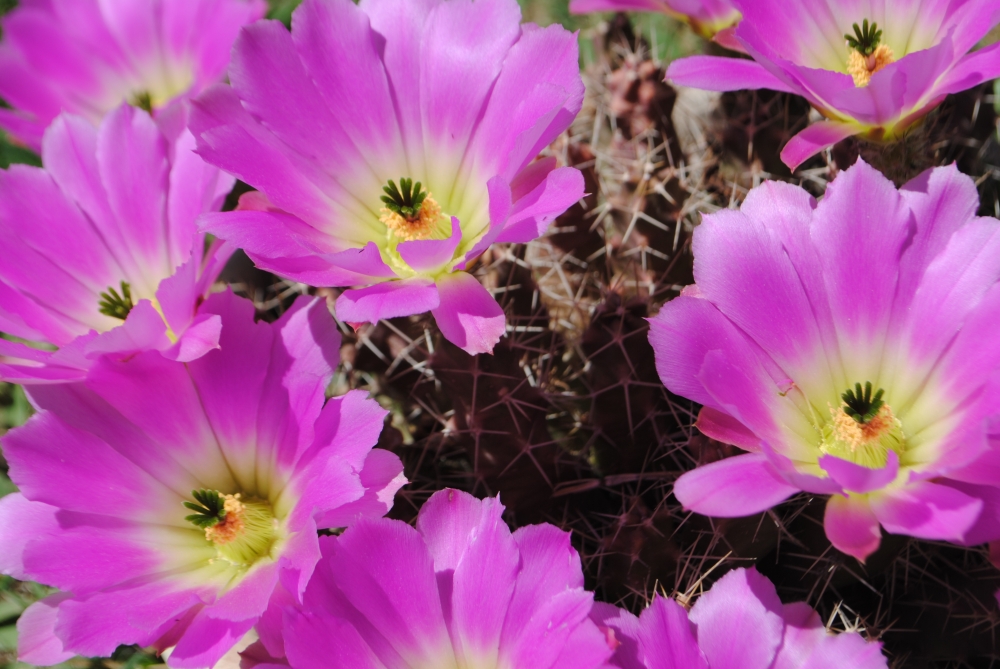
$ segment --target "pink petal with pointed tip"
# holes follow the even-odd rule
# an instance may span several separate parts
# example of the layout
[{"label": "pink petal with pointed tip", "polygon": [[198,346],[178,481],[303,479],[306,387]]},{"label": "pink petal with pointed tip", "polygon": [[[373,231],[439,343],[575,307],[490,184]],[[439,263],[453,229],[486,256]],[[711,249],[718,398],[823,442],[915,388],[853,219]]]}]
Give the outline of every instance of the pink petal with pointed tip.
[{"label": "pink petal with pointed tip", "polygon": [[721,92],[740,90],[765,89],[789,93],[794,92],[788,85],[776,77],[758,63],[746,59],[714,56],[692,56],[673,61],[668,68],[666,74],[666,80],[671,84]]},{"label": "pink petal with pointed tip", "polygon": [[824,519],[824,525],[827,536],[835,547],[842,552],[863,561],[878,548],[881,538],[880,524],[864,496],[854,496],[832,495],[827,502]]},{"label": "pink petal with pointed tip", "polygon": [[783,635],[784,621],[781,615],[783,607],[772,583],[754,569],[739,568],[730,572],[717,581],[707,593],[701,596],[690,611],[689,618],[696,627],[698,644],[712,669],[767,669],[771,667]]},{"label": "pink petal with pointed tip", "polygon": [[713,517],[744,517],[767,510],[800,490],[779,477],[764,455],[753,453],[728,458],[703,466],[682,475],[675,484],[674,494],[685,508]]},{"label": "pink petal with pointed tip", "polygon": [[857,493],[866,493],[881,489],[896,479],[899,468],[899,460],[897,454],[893,451],[889,451],[886,464],[883,468],[877,469],[868,468],[831,455],[824,455],[819,458],[819,465],[846,490]]},{"label": "pink petal with pointed tip", "polygon": [[705,405],[700,411],[695,425],[702,433],[711,438],[723,443],[735,445],[752,452],[758,452],[760,448],[760,439],[736,419],[726,413]]},{"label": "pink petal with pointed tip", "polygon": [[445,267],[454,257],[455,252],[462,239],[462,230],[458,218],[453,216],[451,219],[452,229],[451,237],[439,240],[432,239],[407,241],[399,244],[397,250],[404,261],[416,272],[428,272]]},{"label": "pink petal with pointed tip", "polygon": [[73,657],[75,653],[64,650],[63,642],[56,636],[55,631],[59,603],[71,596],[67,594],[59,593],[50,596],[29,606],[20,616],[17,621],[18,641],[18,659],[22,662],[37,666],[49,666],[61,663]]},{"label": "pink petal with pointed tip", "polygon": [[491,353],[495,345],[505,333],[506,323],[504,311],[489,292],[479,282],[476,278],[464,272],[454,272],[437,278],[437,289],[440,296],[440,304],[432,312],[440,330],[447,339],[470,354]]},{"label": "pink petal with pointed tip", "polygon": [[960,542],[979,516],[983,506],[982,500],[972,498],[956,489],[922,480],[899,489],[875,493],[869,496],[871,508],[883,527],[890,532],[926,539],[941,539]]},{"label": "pink petal with pointed tip", "polygon": [[842,140],[859,133],[860,129],[856,125],[834,121],[823,120],[812,124],[789,140],[781,152],[781,160],[793,171],[808,159]]},{"label": "pink petal with pointed tip", "polygon": [[422,313],[435,309],[440,305],[439,289],[432,279],[418,277],[399,281],[389,281],[364,288],[347,290],[337,299],[335,309],[337,317],[343,321],[351,323],[376,323],[382,319],[399,317]]}]

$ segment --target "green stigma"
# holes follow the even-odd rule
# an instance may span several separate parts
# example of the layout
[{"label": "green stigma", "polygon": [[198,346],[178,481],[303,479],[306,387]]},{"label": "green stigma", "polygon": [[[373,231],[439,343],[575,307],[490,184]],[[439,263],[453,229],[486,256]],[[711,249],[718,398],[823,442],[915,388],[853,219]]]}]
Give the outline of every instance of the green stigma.
[{"label": "green stigma", "polygon": [[147,91],[142,91],[134,94],[129,100],[129,104],[145,111],[151,114],[153,109],[153,104],[151,94]]},{"label": "green stigma", "polygon": [[219,492],[211,490],[192,490],[192,497],[197,501],[193,502],[184,501],[184,506],[195,513],[185,517],[185,520],[202,529],[213,527],[225,519],[226,513],[224,506],[225,502],[224,498]]},{"label": "green stigma", "polygon": [[388,180],[388,185],[383,187],[383,191],[387,194],[380,198],[388,210],[410,220],[417,218],[423,203],[430,193],[422,190],[422,184],[418,181],[415,185],[411,179],[400,178],[400,188],[398,188],[393,180]]},{"label": "green stigma", "polygon": [[877,23],[873,22],[869,25],[867,18],[860,27],[857,23],[853,24],[854,35],[844,34],[849,46],[864,56],[871,56],[876,50],[881,43],[882,31],[878,29]]},{"label": "green stigma", "polygon": [[121,320],[125,320],[130,312],[134,305],[132,298],[129,284],[124,281],[120,282],[121,294],[113,287],[109,287],[107,291],[100,294],[99,307],[100,313]]},{"label": "green stigma", "polygon": [[222,494],[216,490],[192,490],[193,502],[185,501],[183,506],[195,512],[184,519],[204,531],[204,539],[214,545],[216,556],[212,561],[220,559],[240,569],[245,569],[271,554],[272,549],[279,536],[279,523],[269,502],[252,497],[245,498],[240,494]]},{"label": "green stigma", "polygon": [[872,396],[872,382],[866,382],[863,391],[860,383],[856,383],[853,392],[850,388],[841,395],[845,405],[843,409],[844,413],[854,419],[857,423],[866,424],[873,420],[884,404],[883,398],[884,390],[880,389]]}]

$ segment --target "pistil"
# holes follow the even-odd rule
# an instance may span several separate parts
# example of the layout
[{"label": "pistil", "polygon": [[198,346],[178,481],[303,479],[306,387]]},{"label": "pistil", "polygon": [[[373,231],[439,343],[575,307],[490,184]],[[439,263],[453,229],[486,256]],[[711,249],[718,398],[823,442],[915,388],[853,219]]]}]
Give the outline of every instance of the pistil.
[{"label": "pistil", "polygon": [[883,400],[884,390],[880,389],[873,394],[871,382],[867,382],[863,389],[860,383],[842,394],[843,405],[837,407],[829,406],[830,420],[822,429],[821,451],[869,468],[884,468],[890,450],[901,454],[905,449],[905,439],[901,422],[897,419],[889,405]]},{"label": "pistil", "polygon": [[861,26],[853,23],[854,35],[844,35],[851,51],[848,57],[847,70],[852,77],[856,87],[866,87],[874,74],[895,61],[892,49],[887,45],[881,44],[882,32],[873,21],[870,25],[866,18]]},{"label": "pistil", "polygon": [[390,235],[401,241],[409,241],[431,238],[438,229],[442,213],[442,208],[428,191],[423,191],[420,182],[413,183],[411,179],[401,178],[399,189],[393,180],[389,180],[388,185],[382,188],[386,194],[380,198],[385,205],[380,212],[380,219],[386,226]]},{"label": "pistil", "polygon": [[120,281],[120,287],[121,291],[120,293],[113,287],[109,287],[107,291],[100,293],[100,299],[98,304],[99,312],[105,315],[122,320],[126,319],[134,305],[132,298],[130,285],[124,281]]},{"label": "pistil", "polygon": [[206,540],[215,545],[218,557],[238,567],[246,568],[268,555],[277,537],[278,522],[269,503],[260,500],[244,499],[240,493],[224,494],[210,490],[197,490],[191,494],[197,502],[184,502],[185,506],[197,513],[187,516],[186,520],[204,530]]}]

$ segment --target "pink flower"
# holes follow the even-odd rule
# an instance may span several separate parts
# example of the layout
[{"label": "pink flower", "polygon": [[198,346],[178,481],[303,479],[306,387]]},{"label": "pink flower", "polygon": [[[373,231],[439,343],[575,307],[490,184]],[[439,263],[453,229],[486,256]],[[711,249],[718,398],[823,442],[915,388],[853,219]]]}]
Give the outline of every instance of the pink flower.
[{"label": "pink flower", "polygon": [[336,366],[340,338],[324,301],[302,296],[275,324],[255,323],[252,303],[225,292],[211,296],[200,310],[222,318],[221,348],[184,365],[151,351],[123,360],[103,356],[89,373],[86,383],[37,386],[31,396],[42,411],[2,440],[11,475],[21,492],[0,499],[0,573],[38,581],[64,591],[32,605],[18,621],[21,660],[47,666],[76,654],[107,657],[121,643],[173,647],[169,663],[176,667],[210,667],[259,620],[279,582],[286,596],[300,597],[320,556],[317,528],[343,527],[366,515],[383,516],[404,480],[399,459],[388,451],[374,449],[386,412],[358,391],[324,403],[324,391]]},{"label": "pink flower", "polygon": [[687,23],[699,34],[706,38],[711,39],[718,33],[735,25],[740,20],[740,13],[734,6],[732,0],[570,0],[570,11],[574,14],[611,11],[642,11],[661,12]]},{"label": "pink flower", "polygon": [[0,339],[0,379],[20,383],[44,383],[81,379],[93,356],[110,351],[159,350],[174,360],[190,360],[217,346],[220,324],[218,316],[195,313],[233,250],[228,245],[214,244],[206,250],[205,234],[198,232],[195,221],[203,212],[219,209],[234,180],[206,164],[193,152],[194,138],[185,130],[174,143],[167,140],[149,115],[124,104],[106,116],[99,129],[80,117],[63,115],[47,130],[43,146],[44,169],[15,164],[0,174],[0,320],[0,331],[31,341],[61,348],[54,352]]},{"label": "pink flower", "polygon": [[1000,537],[997,499],[1000,494],[1000,441],[989,443],[1000,431],[986,419],[1000,413],[1000,343],[995,335],[1000,313],[1000,221],[975,217],[979,200],[973,181],[953,167],[930,170],[898,190],[887,179],[862,162],[838,176],[818,204],[801,188],[770,181],[751,191],[740,211],[724,211],[707,217],[694,236],[695,282],[650,322],[659,375],[670,390],[704,405],[696,425],[707,435],[750,452],[709,464],[679,477],[674,494],[688,508],[708,516],[735,517],[761,512],[800,491],[827,495],[825,534],[838,549],[862,560],[880,545],[880,526],[893,533],[970,544]]},{"label": "pink flower", "polygon": [[622,669],[827,669],[833,667],[850,667],[854,669],[887,669],[888,664],[881,652],[881,644],[868,642],[857,632],[832,634],[826,630],[818,614],[804,602],[783,605],[770,581],[753,569],[740,568],[727,573],[706,593],[700,596],[689,612],[673,600],[657,596],[639,618],[606,604],[596,604],[592,617],[607,629],[612,630],[619,646],[611,664]]},{"label": "pink flower", "polygon": [[735,39],[757,62],[712,56],[698,56],[677,60],[668,67],[667,78],[676,84],[718,91],[764,88],[803,95],[827,119],[808,127],[790,140],[782,152],[782,160],[793,169],[822,150],[854,134],[875,141],[896,141],[949,94],[963,91],[1000,75],[1000,43],[968,53],[1000,20],[1000,6],[991,0],[796,0],[732,0],[744,17],[735,30]]},{"label": "pink flower", "polygon": [[501,517],[504,508],[497,499],[478,500],[464,492],[448,489],[437,492],[421,509],[415,529],[400,520],[364,519],[339,536],[322,539],[323,557],[307,589],[303,606],[273,607],[258,626],[261,644],[243,655],[265,665],[287,664],[296,669],[382,669],[393,667],[504,669],[599,669],[612,652],[605,636],[588,617],[593,604],[592,594],[584,590],[580,560],[567,534],[550,525],[527,526],[511,533]]},{"label": "pink flower", "polygon": [[584,88],[579,74],[576,37],[560,27],[521,26],[516,0],[362,0],[307,0],[295,11],[291,34],[278,22],[261,22],[244,29],[234,48],[229,87],[215,87],[196,100],[192,123],[202,157],[260,190],[243,198],[239,211],[206,218],[206,229],[246,250],[259,267],[316,286],[368,286],[343,292],[336,305],[338,318],[356,324],[432,311],[444,336],[471,353],[489,352],[505,331],[505,317],[495,299],[465,270],[494,242],[526,242],[540,235],[554,218],[583,197],[583,176],[573,168],[557,168],[555,158],[533,159],[568,126],[581,107]]},{"label": "pink flower", "polygon": [[0,44],[0,96],[15,109],[0,109],[0,125],[17,139],[38,151],[46,127],[62,112],[74,113],[98,125],[104,115],[125,101],[173,117],[179,102],[224,78],[231,46],[240,27],[263,16],[267,4],[262,0],[186,0],[182,2],[154,0],[21,0],[18,7],[2,20],[3,40]]}]

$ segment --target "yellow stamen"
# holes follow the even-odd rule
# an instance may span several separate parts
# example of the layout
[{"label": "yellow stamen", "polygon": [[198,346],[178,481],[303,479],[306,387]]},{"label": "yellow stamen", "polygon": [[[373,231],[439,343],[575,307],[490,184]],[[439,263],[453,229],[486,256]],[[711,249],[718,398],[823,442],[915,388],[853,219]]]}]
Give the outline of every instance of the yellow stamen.
[{"label": "yellow stamen", "polygon": [[269,554],[278,534],[278,524],[270,504],[264,501],[243,501],[240,494],[223,496],[225,516],[223,520],[211,527],[205,529],[205,538],[216,546],[218,557],[240,567],[248,567]]},{"label": "yellow stamen", "polygon": [[411,217],[404,217],[383,207],[380,211],[380,219],[386,226],[392,235],[402,241],[420,240],[430,238],[438,228],[438,222],[442,214],[442,208],[429,193],[422,204],[417,216]]},{"label": "yellow stamen", "polygon": [[206,539],[218,545],[226,545],[235,540],[245,528],[243,517],[246,506],[239,500],[240,494],[224,496],[224,509],[226,513],[225,518],[214,526],[205,529]]},{"label": "yellow stamen", "polygon": [[829,407],[833,420],[834,432],[837,439],[849,445],[852,453],[856,452],[858,448],[877,442],[891,430],[899,425],[899,421],[895,417],[890,407],[885,403],[874,418],[866,423],[859,423],[853,418],[849,416],[840,408]]},{"label": "yellow stamen", "polygon": [[871,55],[866,56],[856,50],[851,50],[848,59],[847,71],[853,78],[856,87],[865,87],[869,85],[872,75],[895,61],[892,49],[884,44],[877,47]]},{"label": "yellow stamen", "polygon": [[861,424],[844,412],[843,407],[829,406],[831,420],[822,430],[821,452],[854,462],[865,467],[874,468],[884,467],[890,450],[902,454],[906,449],[905,437],[902,430],[902,423],[896,418],[889,404],[884,404],[871,420]]}]

